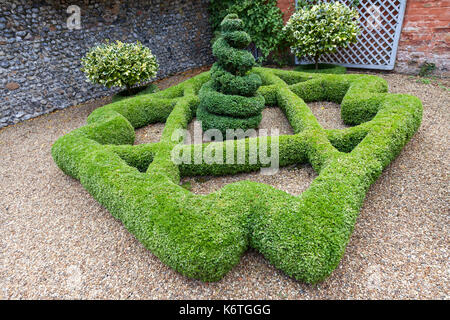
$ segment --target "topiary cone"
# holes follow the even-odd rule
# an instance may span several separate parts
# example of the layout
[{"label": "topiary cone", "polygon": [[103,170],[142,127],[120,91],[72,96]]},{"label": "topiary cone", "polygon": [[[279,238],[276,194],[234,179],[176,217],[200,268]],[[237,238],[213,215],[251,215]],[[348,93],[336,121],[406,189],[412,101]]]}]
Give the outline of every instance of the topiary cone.
[{"label": "topiary cone", "polygon": [[244,129],[257,128],[262,118],[261,112],[265,106],[265,98],[256,91],[262,84],[259,75],[249,73],[255,63],[253,55],[245,49],[251,42],[250,36],[243,30],[243,23],[236,14],[228,14],[221,23],[221,35],[213,45],[213,54],[218,61],[211,67],[211,80],[203,85],[199,93],[200,102],[197,111],[197,119],[202,121],[202,130],[219,129],[224,135],[227,129]]}]

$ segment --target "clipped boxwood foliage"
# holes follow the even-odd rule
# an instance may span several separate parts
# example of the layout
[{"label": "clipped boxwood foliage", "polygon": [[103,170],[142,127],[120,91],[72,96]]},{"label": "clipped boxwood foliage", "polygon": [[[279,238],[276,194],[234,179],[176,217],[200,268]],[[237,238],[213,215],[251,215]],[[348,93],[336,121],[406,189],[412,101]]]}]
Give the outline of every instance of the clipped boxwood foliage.
[{"label": "clipped boxwood foliage", "polygon": [[[208,82],[202,86],[199,95],[200,101],[205,110],[209,112],[214,117],[214,115],[244,118],[238,120],[244,120],[249,117],[256,116],[261,116],[261,112],[265,106],[265,100],[263,96],[259,94],[249,97],[237,95],[227,95],[215,90],[214,90],[212,82]],[[197,117],[201,117],[198,113]],[[260,123],[258,122],[256,126]]]},{"label": "clipped boxwood foliage", "polygon": [[200,106],[197,110],[197,118],[201,121],[203,131],[210,129],[218,129],[225,135],[227,129],[244,129],[257,128],[262,119],[262,111],[265,106],[264,96],[257,92],[262,83],[258,74],[248,72],[256,64],[253,55],[245,49],[251,42],[249,35],[243,31],[243,23],[236,14],[228,14],[221,23],[221,35],[213,45],[213,54],[218,59],[211,69],[211,80],[203,85],[199,94]]},{"label": "clipped boxwood foliage", "polygon": [[310,64],[300,65],[296,67],[295,66],[295,71],[313,73],[337,74],[345,74],[346,72],[346,68],[342,66],[331,64],[318,63],[318,67],[317,71],[315,68],[315,64]]},{"label": "clipped boxwood foliage", "polygon": [[[210,72],[206,72],[175,86],[159,92],[122,100],[97,109],[88,117],[87,124],[58,139],[52,147],[52,155],[56,163],[64,172],[80,181],[93,197],[109,210],[112,215],[121,220],[126,228],[162,261],[183,275],[205,281],[217,281],[233,268],[247,249],[253,248],[259,251],[276,267],[295,279],[314,284],[327,277],[337,266],[344,252],[369,187],[396,156],[420,126],[422,115],[422,102],[414,96],[388,93],[386,81],[376,76],[351,74],[347,75],[314,74],[263,68],[253,68],[252,73],[259,75],[263,84],[258,90],[265,98],[282,109],[294,130],[294,135],[278,136],[280,166],[310,162],[319,175],[300,196],[294,196],[265,184],[247,181],[233,183],[207,195],[196,195],[180,185],[180,176],[232,174],[257,170],[263,166],[259,161],[255,164],[249,162],[248,146],[251,142],[262,143],[260,137],[192,145],[179,145],[182,138],[172,141],[172,135],[177,129],[186,128],[198,108],[199,102],[198,93],[202,85],[211,80]],[[327,100],[340,103],[344,122],[355,126],[340,130],[324,130],[306,105],[305,98],[309,101]],[[244,163],[232,165],[202,161],[187,161],[177,165],[171,159],[171,152],[178,146],[182,155],[194,160],[196,150],[204,151],[212,144],[225,148],[224,160],[229,152],[241,150],[247,155]],[[134,146],[134,129],[153,123],[166,121],[160,142]]]},{"label": "clipped boxwood foliage", "polygon": [[262,114],[245,118],[229,117],[231,116],[213,114],[204,109],[204,107],[200,105],[197,110],[197,118],[202,118],[202,127],[203,131],[212,129],[216,129],[220,131],[225,134],[227,129],[233,128],[237,128],[245,130],[257,127],[262,119]]},{"label": "clipped boxwood foliage", "polygon": [[120,91],[112,97],[112,102],[116,102],[130,97],[132,96],[143,95],[156,92],[160,90],[159,89],[157,85],[153,83],[149,83],[151,84],[143,85],[145,86],[134,87],[129,90]]},{"label": "clipped boxwood foliage", "polygon": [[215,90],[224,94],[231,95],[239,95],[248,97],[253,96],[262,83],[260,77],[256,74],[250,74],[243,76],[237,76],[232,74],[221,68],[217,63],[212,66],[211,71],[211,83]]}]

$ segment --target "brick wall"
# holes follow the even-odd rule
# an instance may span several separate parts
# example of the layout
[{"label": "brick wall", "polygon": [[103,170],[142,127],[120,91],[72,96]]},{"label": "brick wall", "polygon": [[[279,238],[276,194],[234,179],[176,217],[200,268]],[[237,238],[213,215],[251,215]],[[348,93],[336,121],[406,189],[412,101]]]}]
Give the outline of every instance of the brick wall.
[{"label": "brick wall", "polygon": [[[407,0],[407,3],[401,36],[398,49],[395,71],[403,73],[416,74],[424,62],[435,63],[438,74],[450,75],[450,0]],[[284,20],[287,21],[294,10],[295,4],[295,0],[279,0],[278,5],[284,13]]]},{"label": "brick wall", "polygon": [[284,15],[283,14],[283,19],[285,23],[287,22],[289,18],[295,10],[295,0],[278,0],[277,4],[279,8],[280,8]]},{"label": "brick wall", "polygon": [[403,25],[398,51],[396,65],[396,71],[408,73],[416,73],[424,62],[435,63],[438,73],[443,73],[448,75],[450,70],[450,0],[408,0]]}]

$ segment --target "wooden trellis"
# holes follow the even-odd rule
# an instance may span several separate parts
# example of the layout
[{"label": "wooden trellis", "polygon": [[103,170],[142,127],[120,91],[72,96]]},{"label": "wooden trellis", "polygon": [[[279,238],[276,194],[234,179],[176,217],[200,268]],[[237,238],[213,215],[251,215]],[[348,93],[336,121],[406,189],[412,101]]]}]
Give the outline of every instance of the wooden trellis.
[{"label": "wooden trellis", "polygon": [[[357,9],[359,13],[359,21],[361,33],[358,37],[357,43],[351,45],[345,49],[340,49],[335,53],[321,56],[320,62],[338,64],[346,67],[391,70],[394,68],[398,44],[400,36],[406,4],[406,0],[361,0]],[[296,64],[302,64],[311,63],[312,61],[306,58],[296,58]],[[353,1],[347,0],[336,0],[348,5]],[[324,0],[324,2],[335,2],[330,0]],[[297,8],[297,0],[295,2]]]}]

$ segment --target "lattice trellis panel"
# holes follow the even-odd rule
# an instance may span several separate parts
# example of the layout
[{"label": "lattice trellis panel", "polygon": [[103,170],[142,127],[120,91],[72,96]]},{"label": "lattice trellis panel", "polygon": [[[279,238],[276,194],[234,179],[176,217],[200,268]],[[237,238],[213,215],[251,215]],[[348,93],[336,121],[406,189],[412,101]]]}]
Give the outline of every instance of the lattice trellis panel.
[{"label": "lattice trellis panel", "polygon": [[[345,49],[340,49],[335,53],[321,56],[320,62],[338,64],[346,67],[391,70],[394,68],[398,44],[400,36],[406,3],[406,0],[361,0],[358,8],[361,33],[358,37],[358,42]],[[312,63],[312,60],[305,58],[296,58],[296,64]],[[353,1],[347,0],[336,0],[348,5]],[[324,2],[335,2],[331,0],[324,0]]]}]

